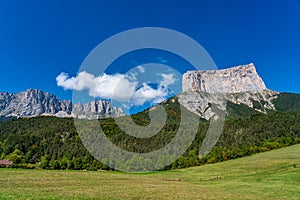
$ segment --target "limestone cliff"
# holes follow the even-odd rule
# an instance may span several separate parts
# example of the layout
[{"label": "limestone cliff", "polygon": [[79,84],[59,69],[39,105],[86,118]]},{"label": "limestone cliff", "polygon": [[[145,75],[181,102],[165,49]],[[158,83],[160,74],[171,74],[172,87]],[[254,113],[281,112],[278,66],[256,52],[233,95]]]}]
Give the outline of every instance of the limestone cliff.
[{"label": "limestone cliff", "polygon": [[93,118],[107,117],[111,117],[124,115],[121,109],[113,106],[110,101],[100,100],[90,102],[83,105],[79,103],[74,105],[70,100],[59,100],[55,95],[35,89],[29,89],[16,94],[12,94],[7,92],[0,92],[0,116],[29,117],[45,115],[63,117]]},{"label": "limestone cliff", "polygon": [[188,109],[193,112],[206,119],[210,119],[215,114],[211,109],[211,105],[214,104],[218,109],[226,111],[226,102],[229,101],[235,104],[242,104],[247,106],[260,112],[266,113],[269,110],[276,110],[272,102],[277,97],[279,93],[267,89],[261,77],[259,76],[253,63],[246,65],[242,65],[226,69],[218,70],[194,71],[189,71],[184,74],[182,80],[182,93],[178,95],[180,103]]},{"label": "limestone cliff", "polygon": [[246,65],[242,65],[227,69],[219,70],[194,71],[189,71],[184,74],[182,80],[182,88],[183,92],[190,91],[195,91],[211,93],[235,93],[246,92],[266,90],[266,86],[260,76],[259,76],[253,63]]}]

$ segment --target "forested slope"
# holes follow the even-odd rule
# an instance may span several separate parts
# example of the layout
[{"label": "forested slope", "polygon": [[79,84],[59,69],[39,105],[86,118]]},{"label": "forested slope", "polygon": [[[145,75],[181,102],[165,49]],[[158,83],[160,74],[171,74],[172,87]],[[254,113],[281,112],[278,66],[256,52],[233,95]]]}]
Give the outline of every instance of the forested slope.
[{"label": "forested slope", "polygon": [[[66,118],[46,117],[39,117],[14,119],[0,123],[0,159],[5,158],[14,161],[14,167],[39,167],[53,169],[108,169],[105,165],[95,160],[84,147],[74,125],[72,118]],[[250,113],[246,111],[247,115],[239,117],[228,117],[225,122],[222,134],[216,146],[205,158],[199,159],[197,153],[206,133],[209,122],[200,118],[198,131],[193,143],[184,155],[165,169],[176,168],[181,168],[232,159],[299,143],[300,141],[300,112],[271,112],[267,114],[255,113]],[[149,152],[160,148],[170,142],[177,132],[180,120],[180,107],[177,101],[173,103],[169,100],[163,103],[168,115],[167,121],[161,131],[151,138],[137,138],[127,135],[117,126],[112,118],[99,120],[101,126],[107,136],[113,143],[126,150],[136,152]],[[149,124],[148,110],[131,116],[138,125],[145,125]],[[239,111],[234,111],[235,107],[231,111],[236,113]],[[187,126],[186,131],[189,131]]]}]

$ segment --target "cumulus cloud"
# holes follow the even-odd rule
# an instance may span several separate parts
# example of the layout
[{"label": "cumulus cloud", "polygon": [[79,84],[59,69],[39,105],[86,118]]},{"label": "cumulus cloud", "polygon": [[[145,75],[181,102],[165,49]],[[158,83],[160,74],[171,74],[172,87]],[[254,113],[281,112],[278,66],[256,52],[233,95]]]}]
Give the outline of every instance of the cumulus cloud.
[{"label": "cumulus cloud", "polygon": [[175,74],[170,73],[172,74],[159,74],[161,75],[163,79],[160,83],[162,85],[166,87],[175,83],[176,79],[174,75]]},{"label": "cumulus cloud", "polygon": [[79,73],[76,77],[69,77],[67,73],[62,73],[56,77],[57,85],[62,87],[67,90],[68,89],[80,91],[86,89],[89,91],[89,95],[93,97],[97,97],[117,100],[118,101],[125,101],[129,99],[134,94],[137,83],[136,81],[130,81],[129,78],[122,74],[109,75],[105,74],[97,77],[84,71]]},{"label": "cumulus cloud", "polygon": [[137,105],[138,106],[142,105],[147,102],[159,103],[160,102],[164,100],[168,95],[168,90],[164,87],[160,86],[156,89],[153,88],[148,85],[149,84],[144,83],[143,86],[138,89],[133,95],[131,101],[133,105]]},{"label": "cumulus cloud", "polygon": [[62,87],[65,89],[69,89],[80,90],[87,89],[94,86],[94,82],[95,78],[94,76],[84,71],[85,72],[80,72],[77,77],[71,77],[70,79],[67,73],[62,73],[56,77],[57,85]]},{"label": "cumulus cloud", "polygon": [[[162,79],[159,83],[158,87],[155,89],[146,83],[142,83],[142,86],[138,87],[138,83],[133,74],[115,74],[113,75],[103,74],[99,76],[95,76],[84,71],[79,73],[76,77],[71,77],[66,73],[61,73],[56,77],[57,85],[67,90],[72,90],[81,91],[86,89],[91,97],[96,97],[108,99],[112,99],[121,102],[126,102],[130,101],[130,105],[138,106],[142,105],[147,102],[158,103],[166,99],[169,94],[167,87],[175,82],[174,74],[160,74]],[[140,67],[140,72],[143,73],[144,68]]]}]

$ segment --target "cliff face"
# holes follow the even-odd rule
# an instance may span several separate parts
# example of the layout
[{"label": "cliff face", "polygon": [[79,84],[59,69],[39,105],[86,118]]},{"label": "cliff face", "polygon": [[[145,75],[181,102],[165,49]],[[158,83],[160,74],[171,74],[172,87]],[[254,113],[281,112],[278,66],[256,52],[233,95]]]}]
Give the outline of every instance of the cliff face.
[{"label": "cliff face", "polygon": [[246,65],[242,65],[228,69],[205,71],[189,71],[183,75],[182,82],[182,93],[178,95],[179,99],[179,102],[189,110],[198,115],[206,119],[209,119],[216,114],[211,108],[212,103],[217,109],[225,111],[227,102],[239,105],[245,105],[259,112],[265,113],[269,110],[275,110],[275,106],[273,105],[272,101],[278,97],[279,93],[267,89],[263,81],[257,72],[253,63]]},{"label": "cliff face", "polygon": [[123,116],[124,114],[122,110],[122,109],[112,106],[111,102],[110,101],[98,100],[96,101],[92,101],[88,103],[84,104],[79,103],[73,105],[72,115],[75,117],[80,118],[94,119],[106,117],[114,117]]},{"label": "cliff face", "polygon": [[35,116],[48,115],[62,117],[69,117],[92,118],[107,117],[114,116],[118,116],[123,115],[122,110],[112,106],[111,102],[102,100],[93,101],[83,105],[79,104],[72,104],[72,102],[68,100],[60,100],[54,95],[47,92],[43,92],[39,90],[33,89],[29,89],[27,90],[16,94],[12,94],[5,92],[0,93],[0,116],[32,117]]},{"label": "cliff face", "polygon": [[[256,71],[255,65],[251,63],[247,65],[242,65],[228,69],[205,71],[189,71],[184,74],[182,80],[182,93],[177,95],[179,102],[189,110],[206,119],[209,119],[216,114],[214,110],[218,110],[227,111],[226,103],[229,102],[240,105],[245,105],[259,112],[265,113],[269,110],[276,110],[272,100],[278,99],[279,93],[267,89],[263,81]],[[0,116],[7,116],[28,117],[44,115],[50,115],[60,117],[71,117],[92,119],[106,117],[112,117],[125,115],[121,109],[113,106],[110,101],[100,100],[94,101],[84,104],[74,104],[70,101],[64,100],[59,100],[56,96],[46,92],[45,93],[39,90],[30,89],[16,94],[12,94],[5,92],[0,93]]]},{"label": "cliff face", "polygon": [[227,69],[220,70],[198,71],[189,71],[184,74],[182,80],[182,88],[183,92],[192,91],[204,92],[211,93],[235,93],[246,92],[261,91],[267,89],[261,77],[257,74],[255,66],[252,63],[248,65],[243,65]]}]

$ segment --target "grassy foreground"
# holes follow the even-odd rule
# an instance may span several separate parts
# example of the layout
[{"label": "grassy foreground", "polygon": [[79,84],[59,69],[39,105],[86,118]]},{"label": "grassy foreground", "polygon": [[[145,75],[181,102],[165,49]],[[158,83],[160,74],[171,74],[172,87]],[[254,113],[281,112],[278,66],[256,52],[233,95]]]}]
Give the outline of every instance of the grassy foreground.
[{"label": "grassy foreground", "polygon": [[173,171],[149,173],[147,174],[132,174],[117,172],[95,172],[73,171],[29,170],[0,169],[0,199],[244,199],[300,199],[300,145],[295,145],[290,147],[259,154],[253,156],[220,163]]}]

